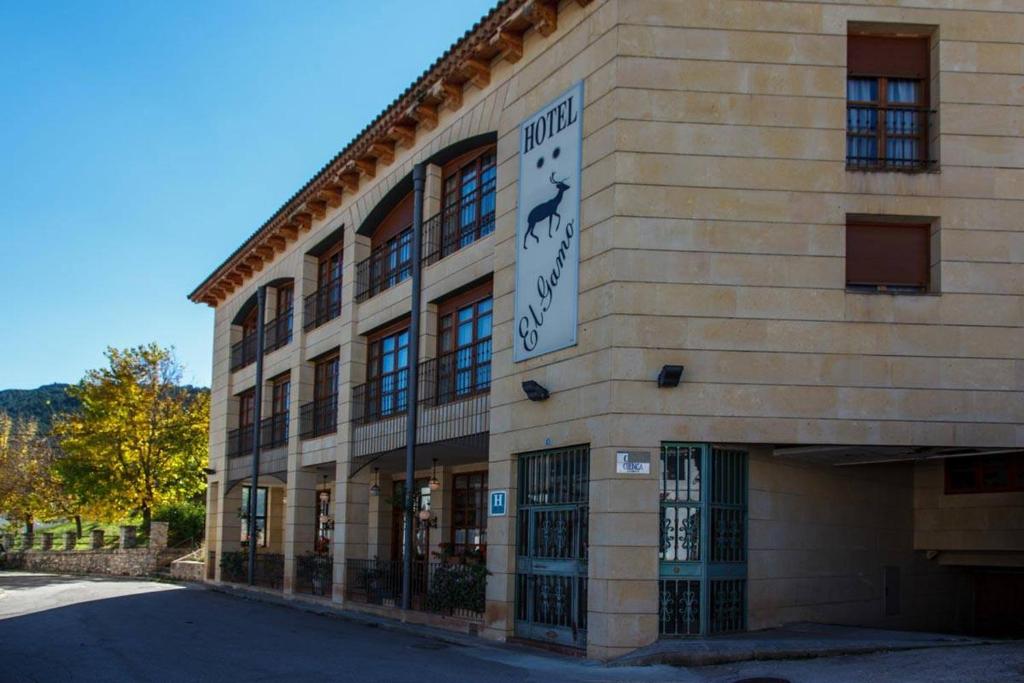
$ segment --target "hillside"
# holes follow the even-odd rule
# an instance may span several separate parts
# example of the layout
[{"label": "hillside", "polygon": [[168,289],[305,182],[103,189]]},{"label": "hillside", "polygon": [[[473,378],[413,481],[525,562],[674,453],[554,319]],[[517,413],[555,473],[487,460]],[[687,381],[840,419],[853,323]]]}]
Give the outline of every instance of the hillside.
[{"label": "hillside", "polygon": [[0,390],[0,411],[6,412],[15,419],[35,419],[43,431],[49,431],[50,424],[52,415],[72,411],[78,409],[78,401],[67,395],[66,388],[70,385],[62,383],[54,383],[34,389],[24,390],[14,389]]},{"label": "hillside", "polygon": [[[67,394],[66,390],[69,385],[64,383],[54,383],[33,389],[25,390],[14,389],[0,390],[0,412],[5,412],[15,419],[35,419],[43,432],[49,431],[52,415],[78,410],[79,402]],[[203,387],[184,386],[189,393],[209,392]]]}]

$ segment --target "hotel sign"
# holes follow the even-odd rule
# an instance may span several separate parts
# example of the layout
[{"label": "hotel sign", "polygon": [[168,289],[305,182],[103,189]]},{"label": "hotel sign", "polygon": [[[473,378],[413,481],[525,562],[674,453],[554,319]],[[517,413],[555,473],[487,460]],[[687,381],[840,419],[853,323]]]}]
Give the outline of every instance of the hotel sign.
[{"label": "hotel sign", "polygon": [[577,335],[580,220],[580,191],[582,139],[583,86],[582,81],[526,119],[520,126],[520,159],[516,241],[515,326],[513,332],[514,362],[522,361],[577,344]]}]

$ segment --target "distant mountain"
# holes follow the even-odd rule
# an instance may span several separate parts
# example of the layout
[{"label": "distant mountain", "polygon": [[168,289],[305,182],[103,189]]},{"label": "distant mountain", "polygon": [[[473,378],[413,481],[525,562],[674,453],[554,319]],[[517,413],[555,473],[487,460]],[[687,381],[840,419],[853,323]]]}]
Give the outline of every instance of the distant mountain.
[{"label": "distant mountain", "polygon": [[42,386],[36,389],[22,390],[16,389],[0,390],[0,411],[5,412],[15,419],[36,419],[42,431],[49,431],[52,415],[78,410],[79,402],[67,394],[66,390],[69,385],[61,382]]},{"label": "distant mountain", "polygon": [[[52,417],[57,414],[74,411],[79,408],[79,401],[68,395],[65,390],[71,385],[64,383],[55,383],[28,390],[20,390],[16,389],[0,390],[0,412],[5,412],[15,419],[35,419],[44,433],[50,430]],[[208,392],[208,388],[185,385],[185,389],[192,394]]]}]

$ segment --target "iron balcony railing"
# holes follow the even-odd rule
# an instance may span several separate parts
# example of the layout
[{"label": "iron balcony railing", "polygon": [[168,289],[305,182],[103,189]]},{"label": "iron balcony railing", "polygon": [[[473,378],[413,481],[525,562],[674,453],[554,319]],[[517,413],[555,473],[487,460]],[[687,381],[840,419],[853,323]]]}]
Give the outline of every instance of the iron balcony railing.
[{"label": "iron balcony railing", "polygon": [[[412,610],[437,613],[469,619],[482,619],[485,605],[486,571],[482,565],[418,561],[412,562],[411,585]],[[399,560],[369,560],[347,559],[346,564],[346,576],[345,597],[350,600],[389,607],[401,607],[403,561]]]},{"label": "iron balcony railing", "polygon": [[254,332],[243,337],[242,340],[233,345],[231,349],[231,370],[236,371],[254,362],[256,358],[257,344],[257,334]]},{"label": "iron balcony railing", "polygon": [[227,446],[226,453],[229,458],[251,455],[253,450],[253,430],[252,425],[249,425],[230,430],[227,435]]},{"label": "iron balcony railing", "polygon": [[913,105],[884,107],[869,103],[849,102],[847,106],[847,168],[853,170],[887,170],[916,171],[929,170],[935,166],[935,160],[930,158],[930,142],[929,138],[934,110]]},{"label": "iron balcony railing", "polygon": [[304,304],[303,329],[307,331],[316,328],[341,315],[342,303],[342,287],[341,278],[329,282],[311,294],[305,297]]},{"label": "iron balcony railing", "polygon": [[475,241],[493,232],[495,220],[495,183],[496,179],[492,178],[479,189],[461,196],[459,200],[443,208],[441,212],[424,222],[423,264],[429,265],[471,244]]},{"label": "iron balcony railing", "polygon": [[278,413],[262,420],[261,425],[262,430],[261,439],[261,448],[266,449],[277,448],[287,445],[289,434],[289,415],[286,413]]},{"label": "iron balcony railing", "polygon": [[[440,405],[470,397],[477,394],[489,392],[491,381],[491,338],[485,338],[473,344],[422,362],[419,368],[419,403],[427,405]],[[389,373],[385,373],[353,389],[353,421],[357,424],[366,424],[407,412],[408,392],[408,369],[401,369]]]},{"label": "iron balcony railing", "polygon": [[394,286],[411,277],[412,251],[412,230],[409,226],[396,237],[373,249],[370,255],[356,265],[356,289],[355,298],[357,302],[362,302]]},{"label": "iron balcony railing", "polygon": [[[287,445],[289,424],[287,412],[264,418],[261,422],[261,448],[267,450]],[[253,439],[254,435],[252,424],[231,430],[227,433],[227,457],[237,457],[251,455],[254,447]]]},{"label": "iron balcony railing", "polygon": [[293,329],[293,309],[289,308],[274,319],[265,324],[264,348],[265,352],[270,352],[282,347],[291,342]]},{"label": "iron balcony railing", "polygon": [[308,439],[337,432],[337,413],[338,409],[337,394],[329,395],[302,405],[300,409],[300,439]]}]

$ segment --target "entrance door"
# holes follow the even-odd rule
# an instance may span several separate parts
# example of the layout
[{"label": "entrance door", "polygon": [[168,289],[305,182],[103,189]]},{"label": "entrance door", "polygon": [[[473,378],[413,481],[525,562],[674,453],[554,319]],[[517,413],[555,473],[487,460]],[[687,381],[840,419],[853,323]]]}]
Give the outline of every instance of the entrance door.
[{"label": "entrance door", "polygon": [[747,455],[744,451],[719,448],[705,444],[663,444],[661,456],[661,515],[659,632],[664,636],[705,635],[745,630],[746,593]]},{"label": "entrance door", "polygon": [[519,456],[516,585],[516,613],[515,634],[520,637],[580,648],[586,646],[589,470],[589,445],[523,454]]}]

